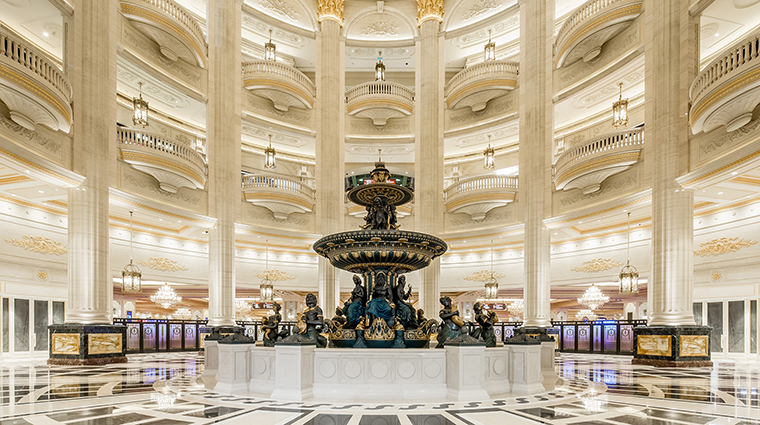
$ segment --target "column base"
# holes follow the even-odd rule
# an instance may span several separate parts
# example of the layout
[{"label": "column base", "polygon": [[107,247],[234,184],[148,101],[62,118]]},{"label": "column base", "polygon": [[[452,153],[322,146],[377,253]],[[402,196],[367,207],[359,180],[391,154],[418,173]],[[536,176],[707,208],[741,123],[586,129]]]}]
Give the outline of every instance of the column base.
[{"label": "column base", "polygon": [[56,324],[48,326],[50,335],[49,342],[49,358],[47,362],[50,365],[102,365],[114,363],[127,363],[126,350],[126,327],[122,325],[94,325],[72,324]]},{"label": "column base", "polygon": [[712,366],[711,355],[710,337],[712,328],[707,326],[642,326],[634,328],[634,357],[631,364],[656,366],[661,367],[697,367]]}]

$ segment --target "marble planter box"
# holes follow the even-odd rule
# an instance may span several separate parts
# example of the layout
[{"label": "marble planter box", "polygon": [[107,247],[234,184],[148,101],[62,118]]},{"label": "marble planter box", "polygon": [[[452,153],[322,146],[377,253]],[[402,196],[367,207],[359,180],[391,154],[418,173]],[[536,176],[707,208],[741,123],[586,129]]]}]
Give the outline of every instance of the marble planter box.
[{"label": "marble planter box", "polygon": [[55,365],[98,365],[127,362],[126,353],[126,327],[122,325],[92,325],[70,324],[56,324],[48,326],[50,334],[49,343],[49,355],[48,364]]},{"label": "marble planter box", "polygon": [[639,364],[663,367],[691,367],[712,366],[711,357],[710,335],[712,328],[705,326],[641,326],[634,328],[634,355],[633,364]]}]

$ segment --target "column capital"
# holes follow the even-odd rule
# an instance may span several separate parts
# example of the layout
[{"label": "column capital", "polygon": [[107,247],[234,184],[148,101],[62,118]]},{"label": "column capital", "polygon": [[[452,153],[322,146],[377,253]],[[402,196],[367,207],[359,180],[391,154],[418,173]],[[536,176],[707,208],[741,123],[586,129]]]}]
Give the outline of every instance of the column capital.
[{"label": "column capital", "polygon": [[425,22],[429,20],[437,20],[439,23],[442,22],[444,12],[443,5],[443,0],[416,0],[418,13],[417,18],[418,26],[421,26]]},{"label": "column capital", "polygon": [[342,27],[344,16],[344,0],[319,0],[317,12],[319,22],[329,19],[334,20]]}]

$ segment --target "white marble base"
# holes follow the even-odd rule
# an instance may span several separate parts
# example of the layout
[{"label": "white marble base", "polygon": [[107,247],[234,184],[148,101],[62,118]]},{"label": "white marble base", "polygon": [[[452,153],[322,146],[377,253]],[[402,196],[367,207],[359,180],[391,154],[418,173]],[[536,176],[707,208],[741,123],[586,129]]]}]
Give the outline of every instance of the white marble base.
[{"label": "white marble base", "polygon": [[269,397],[275,389],[276,381],[276,349],[272,347],[257,346],[250,349],[249,361],[250,361],[249,373],[250,379],[248,386],[248,391],[253,394],[262,395]]},{"label": "white marble base", "polygon": [[446,384],[448,388],[448,397],[450,400],[463,401],[471,401],[488,399],[489,395],[484,386],[484,358],[485,346],[446,346]]},{"label": "white marble base", "polygon": [[541,361],[542,383],[545,390],[551,390],[555,387],[558,376],[555,365],[555,347],[556,345],[554,341],[546,341],[541,343]]},{"label": "white marble base", "polygon": [[425,400],[445,398],[447,394],[446,363],[448,354],[444,350],[414,349],[395,350],[391,349],[320,349],[315,352],[314,357],[315,367],[313,392],[315,399],[346,400]]},{"label": "white marble base", "polygon": [[249,383],[249,362],[250,353],[255,346],[252,344],[223,344],[218,344],[219,363],[224,366],[219,369],[218,377],[218,381],[214,388],[215,391],[226,394],[243,394],[248,391]]},{"label": "white marble base", "polygon": [[204,343],[204,370],[201,375],[201,379],[206,383],[212,385],[216,383],[219,366],[219,359],[218,342],[206,340]]},{"label": "white marble base", "polygon": [[295,401],[301,401],[313,398],[315,345],[300,346],[279,345],[275,347],[276,356],[275,389],[272,393],[271,397],[278,400]]},{"label": "white marble base", "polygon": [[489,348],[485,348],[484,359],[484,387],[491,398],[505,397],[510,392],[509,369],[509,351],[504,349],[503,344],[501,347]]},{"label": "white marble base", "polygon": [[535,394],[545,391],[542,385],[541,356],[541,345],[538,344],[526,345],[509,344],[504,346],[509,354],[509,379],[511,383],[511,392],[514,394]]}]

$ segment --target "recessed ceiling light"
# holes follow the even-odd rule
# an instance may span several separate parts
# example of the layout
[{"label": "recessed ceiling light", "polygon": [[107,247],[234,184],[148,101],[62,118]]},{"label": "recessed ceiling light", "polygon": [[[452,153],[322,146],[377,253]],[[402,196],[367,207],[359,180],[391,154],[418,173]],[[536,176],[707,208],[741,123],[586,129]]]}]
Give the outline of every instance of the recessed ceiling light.
[{"label": "recessed ceiling light", "polygon": [[43,34],[43,36],[48,37],[50,34],[46,31],[44,31]]},{"label": "recessed ceiling light", "polygon": [[44,193],[44,191],[42,190],[38,190],[39,193]]},{"label": "recessed ceiling light", "polygon": [[554,235],[558,235],[559,234],[555,232]]},{"label": "recessed ceiling light", "polygon": [[718,192],[718,195],[721,195],[725,192]]},{"label": "recessed ceiling light", "polygon": [[735,171],[730,174],[734,175],[737,175],[739,173]]}]

